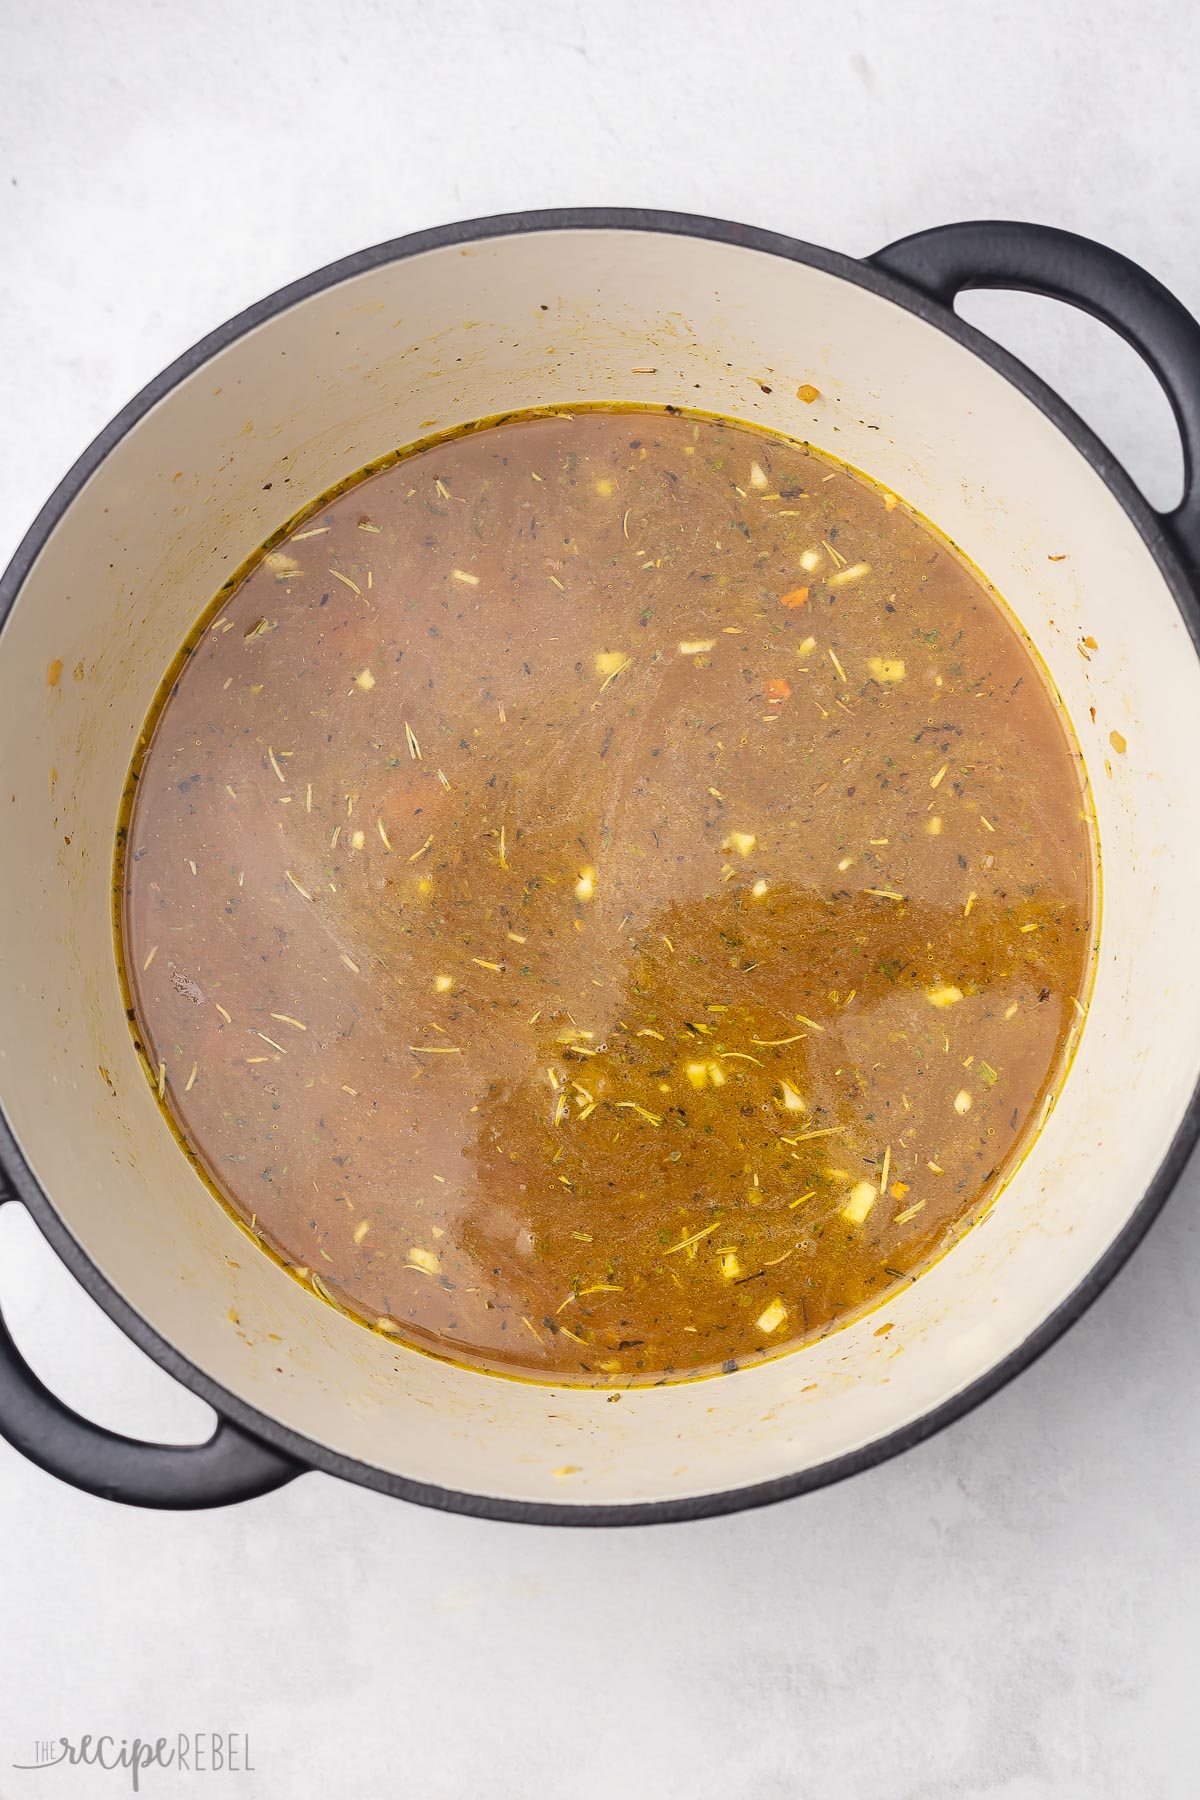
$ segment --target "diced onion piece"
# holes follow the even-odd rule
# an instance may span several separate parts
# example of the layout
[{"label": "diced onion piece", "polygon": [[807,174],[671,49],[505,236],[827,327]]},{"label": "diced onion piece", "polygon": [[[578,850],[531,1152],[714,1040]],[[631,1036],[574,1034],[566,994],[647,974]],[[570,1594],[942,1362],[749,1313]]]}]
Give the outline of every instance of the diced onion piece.
[{"label": "diced onion piece", "polygon": [[588,902],[594,897],[595,889],[595,868],[587,867],[582,870],[575,884],[574,891],[576,899],[581,902]]},{"label": "diced onion piece", "polygon": [[440,1265],[438,1257],[434,1253],[419,1247],[413,1247],[408,1251],[407,1260],[408,1265],[431,1275],[435,1274],[439,1271]]},{"label": "diced onion piece", "polygon": [[727,851],[734,850],[744,858],[749,856],[754,849],[757,842],[756,834],[734,831],[729,833],[723,843],[722,848]]},{"label": "diced onion piece", "polygon": [[796,1089],[786,1081],[780,1080],[780,1087],[782,1103],[786,1110],[794,1112],[803,1112],[807,1110],[805,1101]]},{"label": "diced onion piece", "polygon": [[964,997],[961,988],[951,984],[941,984],[927,990],[926,996],[931,1005],[940,1009],[946,1009],[960,1002]]},{"label": "diced onion piece", "polygon": [[870,572],[870,565],[864,562],[858,562],[839,569],[829,579],[828,586],[833,587],[842,587],[856,583]]},{"label": "diced onion piece", "polygon": [[873,657],[868,659],[867,667],[870,674],[876,681],[884,685],[895,684],[905,678],[905,662],[901,659]]},{"label": "diced onion piece", "polygon": [[970,1111],[973,1104],[973,1098],[969,1091],[963,1089],[958,1092],[954,1101],[954,1107],[957,1114],[964,1116]]},{"label": "diced onion piece", "polygon": [[863,1224],[869,1215],[877,1199],[877,1190],[872,1183],[864,1180],[856,1183],[852,1188],[845,1204],[841,1210],[842,1217],[852,1224],[857,1225]]},{"label": "diced onion piece", "polygon": [[784,1322],[788,1315],[786,1306],[780,1298],[776,1296],[756,1319],[756,1328],[769,1336]]}]

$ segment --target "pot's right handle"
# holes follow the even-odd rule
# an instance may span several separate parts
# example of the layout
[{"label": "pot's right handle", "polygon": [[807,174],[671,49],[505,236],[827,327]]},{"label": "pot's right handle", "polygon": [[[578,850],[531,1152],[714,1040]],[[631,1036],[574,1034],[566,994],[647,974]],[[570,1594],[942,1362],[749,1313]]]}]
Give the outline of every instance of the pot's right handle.
[{"label": "pot's right handle", "polygon": [[960,291],[973,288],[1012,289],[1063,300],[1109,326],[1136,350],[1157,377],[1171,405],[1183,442],[1184,494],[1178,507],[1161,517],[1194,577],[1200,570],[1200,324],[1161,282],[1119,252],[1071,232],[1031,223],[986,220],[951,224],[898,239],[867,260],[950,309]]},{"label": "pot's right handle", "polygon": [[[29,1460],[70,1485],[100,1497],[149,1508],[194,1509],[222,1506],[265,1494],[304,1472],[303,1466],[222,1418],[208,1441],[194,1445],[160,1445],[120,1436],[80,1416],[50,1392],[26,1363],[0,1315],[0,1434]],[[0,1205],[16,1197],[5,1189],[0,1176]]]}]

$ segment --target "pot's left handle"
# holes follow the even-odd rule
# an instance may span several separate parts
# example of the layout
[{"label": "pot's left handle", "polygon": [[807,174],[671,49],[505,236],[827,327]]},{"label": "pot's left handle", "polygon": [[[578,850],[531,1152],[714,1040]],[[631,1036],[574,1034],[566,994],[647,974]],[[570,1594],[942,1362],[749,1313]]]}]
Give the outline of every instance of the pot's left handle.
[{"label": "pot's left handle", "polygon": [[[0,1434],[28,1459],[75,1488],[122,1503],[160,1509],[181,1510],[223,1506],[271,1492],[304,1472],[303,1466],[222,1418],[208,1441],[195,1445],[160,1445],[127,1438],[82,1418],[51,1393],[26,1363],[0,1315]],[[0,1184],[0,1205],[15,1197]]]}]

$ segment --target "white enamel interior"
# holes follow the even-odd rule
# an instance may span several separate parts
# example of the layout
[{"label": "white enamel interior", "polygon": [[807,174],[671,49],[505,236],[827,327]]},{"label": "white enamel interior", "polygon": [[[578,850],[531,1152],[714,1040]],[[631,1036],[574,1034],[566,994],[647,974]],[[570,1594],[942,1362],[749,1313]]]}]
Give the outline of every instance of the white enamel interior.
[{"label": "white enamel interior", "polygon": [[[971,353],[909,313],[843,280],[756,250],[666,234],[572,229],[443,248],[364,272],[293,306],[221,352],[168,395],[113,450],[54,529],[0,637],[5,792],[0,822],[0,1091],[12,1130],[53,1205],[99,1269],[153,1327],[223,1387],[314,1440],[379,1468],[470,1493],[559,1502],[635,1502],[732,1489],[807,1468],[877,1439],[943,1402],[1021,1343],[1084,1278],[1128,1218],[1179,1125],[1200,1063],[1197,771],[1200,766],[1200,668],[1169,591],[1134,526],[1084,459],[1033,405]],[[1104,913],[1095,996],[1072,1073],[1042,1135],[990,1218],[887,1310],[895,1329],[878,1339],[873,1315],[813,1348],[726,1378],[610,1397],[474,1375],[387,1343],[340,1317],[257,1253],[192,1174],[165,1127],[130,1044],[109,934],[111,836],[135,737],[176,646],[227,575],[300,505],[380,453],[460,421],[532,404],[634,399],[699,406],[802,436],[884,480],[954,538],[996,584],[1041,650],[1074,720],[1094,786],[1104,867]],[[806,407],[795,390],[811,380],[823,397]],[[56,688],[45,679],[53,658],[65,666]]]}]

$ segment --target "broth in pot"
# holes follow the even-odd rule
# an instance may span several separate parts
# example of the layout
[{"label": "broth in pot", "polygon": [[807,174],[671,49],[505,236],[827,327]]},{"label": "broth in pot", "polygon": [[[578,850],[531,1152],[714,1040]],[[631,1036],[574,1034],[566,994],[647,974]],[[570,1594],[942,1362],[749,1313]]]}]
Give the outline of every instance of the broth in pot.
[{"label": "broth in pot", "polygon": [[993,1203],[1059,1085],[1092,968],[1095,858],[1081,762],[1062,711],[1029,644],[975,570],[897,498],[829,457],[751,427],[668,411],[584,408],[485,422],[363,472],[262,552],[194,634],[139,754],[119,856],[120,932],[139,1045],[174,1127],[224,1205],[318,1296],[384,1333],[467,1365],[526,1378],[593,1385],[669,1380],[736,1368],[822,1336],[917,1277]]}]

